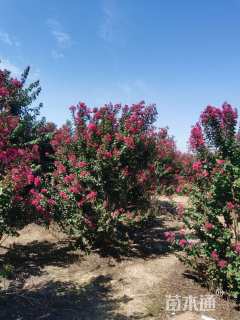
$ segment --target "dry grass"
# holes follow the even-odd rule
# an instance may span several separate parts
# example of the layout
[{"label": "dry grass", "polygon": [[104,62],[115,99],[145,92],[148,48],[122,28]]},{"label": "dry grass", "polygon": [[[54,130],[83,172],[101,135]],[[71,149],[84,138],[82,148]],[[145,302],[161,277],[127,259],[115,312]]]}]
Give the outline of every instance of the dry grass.
[{"label": "dry grass", "polygon": [[[1,282],[4,287],[0,299],[0,319],[19,320],[45,319],[50,320],[86,320],[90,319],[98,320],[157,319],[168,319],[170,315],[165,311],[166,295],[194,295],[207,294],[207,290],[188,277],[184,276],[184,267],[170,250],[162,235],[165,230],[173,230],[179,226],[175,218],[175,212],[167,198],[160,201],[155,202],[155,208],[159,213],[159,217],[144,229],[132,235],[129,252],[125,255],[111,255],[106,252],[96,252],[86,256],[80,251],[73,251],[64,237],[55,227],[50,230],[45,230],[39,226],[31,225],[22,230],[19,238],[6,238],[0,251],[0,265],[12,265],[13,269],[8,279]],[[218,300],[216,312],[210,314],[219,320],[240,319],[239,312],[234,309],[234,305],[222,300]],[[188,200],[180,198],[176,200],[184,202]],[[185,320],[192,318],[186,314]]]}]

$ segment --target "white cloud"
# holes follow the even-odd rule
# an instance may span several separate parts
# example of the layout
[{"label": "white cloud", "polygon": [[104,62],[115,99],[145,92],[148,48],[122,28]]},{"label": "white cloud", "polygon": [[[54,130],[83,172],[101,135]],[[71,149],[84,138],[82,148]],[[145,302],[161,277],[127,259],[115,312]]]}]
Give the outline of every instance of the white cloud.
[{"label": "white cloud", "polygon": [[71,37],[68,33],[60,31],[53,30],[52,33],[58,43],[60,47],[65,48],[70,47],[71,45]]},{"label": "white cloud", "polygon": [[8,59],[2,58],[0,56],[0,69],[6,69],[10,71],[13,75],[14,76],[18,77],[20,76],[22,72],[20,68],[14,64],[9,61]]},{"label": "white cloud", "polygon": [[0,31],[0,41],[10,46],[16,46],[16,47],[20,46],[20,45],[19,41],[17,41],[12,37],[8,34],[10,33]]},{"label": "white cloud", "polygon": [[113,40],[113,36],[114,20],[114,14],[113,1],[109,1],[109,0],[104,2],[103,11],[103,20],[101,25],[100,26],[99,31],[99,35],[103,40],[107,42],[111,42]]},{"label": "white cloud", "polygon": [[[51,33],[55,40],[58,47],[64,49],[71,47],[72,43],[72,38],[70,34],[64,31],[61,25],[57,20],[53,19],[48,19],[47,22],[47,24],[49,28]],[[55,54],[51,54],[55,56],[57,55]],[[56,54],[56,49],[55,52]],[[63,57],[63,54],[62,55]]]},{"label": "white cloud", "polygon": [[0,32],[0,40],[6,44],[10,45],[11,47],[13,44],[13,43],[8,33],[2,32]]},{"label": "white cloud", "polygon": [[59,59],[64,57],[64,54],[61,52],[55,51],[57,50],[52,50],[52,52],[51,53],[53,58],[55,59]]}]

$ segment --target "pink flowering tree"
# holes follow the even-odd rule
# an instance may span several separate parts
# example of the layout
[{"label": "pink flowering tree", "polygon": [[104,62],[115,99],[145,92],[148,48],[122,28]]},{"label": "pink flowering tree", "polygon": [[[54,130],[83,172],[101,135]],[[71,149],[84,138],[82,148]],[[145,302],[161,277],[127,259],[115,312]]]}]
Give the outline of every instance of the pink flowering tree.
[{"label": "pink flowering tree", "polygon": [[44,118],[39,119],[40,111],[42,104],[36,105],[35,107],[34,103],[38,97],[41,91],[40,83],[37,81],[30,83],[28,79],[30,70],[30,67],[27,67],[18,79],[12,76],[11,72],[7,70],[0,70],[0,114],[5,114],[18,117],[19,119],[18,126],[14,131],[14,135],[12,135],[12,142],[16,145],[20,146],[28,144],[34,145],[32,144],[38,145],[40,156],[41,167],[45,171],[49,171],[52,164],[50,158],[46,155],[52,153],[52,149],[49,142],[55,129],[55,125],[51,123],[47,123]]},{"label": "pink flowering tree", "polygon": [[202,112],[199,122],[192,128],[190,140],[191,147],[196,156],[196,160],[192,166],[194,174],[194,180],[191,195],[190,207],[185,210],[182,214],[186,229],[176,236],[175,241],[173,235],[170,240],[182,250],[180,257],[184,262],[192,267],[197,272],[204,282],[208,284],[211,289],[217,288],[221,288],[232,297],[239,298],[240,292],[240,185],[240,146],[237,125],[237,111],[226,103],[220,108],[209,106]]},{"label": "pink flowering tree", "polygon": [[193,167],[192,167],[195,157],[190,153],[183,153],[178,151],[176,155],[176,160],[175,160],[178,165],[178,170],[176,173],[176,185],[175,192],[184,195],[184,194],[188,195],[192,188],[194,177]]},{"label": "pink flowering tree", "polygon": [[11,114],[11,115],[24,117],[25,116],[30,116],[30,114],[36,114],[41,106],[41,105],[35,108],[31,106],[38,96],[41,90],[41,88],[38,81],[33,82],[26,87],[26,84],[30,69],[31,68],[27,67],[19,79],[12,77],[11,72],[7,70],[0,70],[0,112],[7,112]]},{"label": "pink flowering tree", "polygon": [[175,192],[177,185],[177,181],[176,177],[179,172],[179,164],[176,160],[177,158],[177,154],[176,145],[173,137],[169,136],[167,127],[159,130],[156,134],[156,151],[157,149],[156,165],[157,189],[159,193],[170,194]]},{"label": "pink flowering tree", "polygon": [[0,115],[0,237],[4,234],[15,234],[17,230],[32,220],[32,214],[31,210],[26,210],[29,204],[28,192],[31,186],[37,185],[37,181],[40,180],[37,173],[37,164],[39,161],[39,157],[38,146],[33,144],[23,146],[14,143],[15,138],[15,134],[20,122],[19,117],[10,115],[8,113],[2,112]]},{"label": "pink flowering tree", "polygon": [[43,188],[36,204],[41,207],[42,211],[50,213],[50,218],[58,222],[65,232],[77,238],[81,247],[89,247],[101,242],[101,244],[121,238],[121,233],[126,225],[135,223],[143,219],[144,215],[148,208],[150,197],[155,187],[154,179],[155,175],[155,137],[152,125],[155,120],[156,112],[155,106],[151,105],[147,106],[143,103],[130,106],[114,105],[106,105],[100,108],[89,109],[83,102],[71,107],[73,122],[60,128],[53,137],[52,143],[55,153],[55,170],[50,176],[47,183]]},{"label": "pink flowering tree", "polygon": [[47,171],[49,167],[47,152],[51,153],[52,149],[49,143],[50,135],[55,129],[53,125],[45,123],[45,120],[37,121],[36,117],[38,113],[39,108],[33,108],[32,104],[40,92],[39,82],[33,83],[26,87],[25,83],[27,79],[29,68],[27,68],[19,80],[12,77],[10,72],[6,70],[0,70],[0,237],[5,233],[16,233],[18,229],[25,225],[31,221],[36,220],[35,209],[31,204],[32,195],[30,190],[38,187],[41,180],[40,176],[43,171]]},{"label": "pink flowering tree", "polygon": [[167,127],[159,130],[156,134],[155,138],[156,144],[156,161],[155,165],[156,169],[157,187],[158,192],[164,194],[183,193],[190,189],[189,188],[191,184],[191,175],[192,171],[191,166],[193,159],[192,155],[188,154],[184,154],[177,150],[176,144],[173,137],[169,135]]}]

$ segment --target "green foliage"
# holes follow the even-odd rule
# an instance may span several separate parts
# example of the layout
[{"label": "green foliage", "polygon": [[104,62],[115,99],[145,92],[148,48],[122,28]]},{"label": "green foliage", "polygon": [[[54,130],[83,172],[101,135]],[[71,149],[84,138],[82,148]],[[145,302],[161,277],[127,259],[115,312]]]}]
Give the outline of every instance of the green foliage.
[{"label": "green foliage", "polygon": [[76,238],[80,245],[85,248],[93,246],[121,241],[124,236],[124,226],[136,223],[143,219],[149,205],[150,197],[155,187],[154,179],[155,175],[154,164],[156,150],[155,145],[155,138],[151,135],[152,123],[156,111],[154,106],[145,106],[143,103],[129,107],[114,106],[110,105],[91,111],[83,104],[79,104],[77,108],[73,108],[73,126],[70,123],[57,131],[52,141],[55,152],[55,169],[44,187],[46,190],[40,204],[49,215],[49,219],[57,221],[64,231]]},{"label": "green foliage", "polygon": [[178,234],[174,242],[175,245],[182,250],[181,260],[192,267],[200,276],[204,282],[212,289],[221,288],[230,296],[236,298],[240,298],[240,195],[239,191],[240,171],[240,146],[236,130],[237,118],[237,113],[230,105],[224,104],[222,108],[207,107],[206,110],[202,113],[200,122],[192,129],[191,144],[194,149],[197,159],[193,166],[195,174],[194,184],[190,196],[190,207],[186,209],[183,220],[186,228],[186,233]]},{"label": "green foliage", "polygon": [[49,124],[43,119],[39,121],[37,118],[40,107],[34,108],[32,104],[40,92],[39,81],[35,82],[26,87],[25,86],[29,72],[28,67],[23,74],[21,80],[13,79],[10,72],[6,70],[0,72],[0,237],[4,234],[16,234],[19,229],[33,220],[34,215],[31,208],[29,208],[29,191],[34,185],[34,177],[40,175],[49,170],[53,164],[46,152],[51,155],[52,149],[50,142],[55,126]]}]

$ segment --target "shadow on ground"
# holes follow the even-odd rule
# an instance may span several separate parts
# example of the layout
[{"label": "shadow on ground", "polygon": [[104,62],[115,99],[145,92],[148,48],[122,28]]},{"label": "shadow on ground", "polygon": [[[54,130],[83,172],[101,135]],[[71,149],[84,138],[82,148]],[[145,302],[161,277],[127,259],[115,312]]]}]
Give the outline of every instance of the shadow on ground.
[{"label": "shadow on ground", "polygon": [[[65,241],[51,242],[43,239],[43,241],[33,241],[26,244],[16,243],[12,244],[7,250],[0,250],[0,272],[4,266],[8,265],[13,267],[13,272],[8,275],[9,279],[14,281],[15,287],[19,289],[22,288],[26,280],[32,276],[41,276],[44,272],[44,267],[51,266],[66,268],[77,261],[84,260],[84,255],[79,253],[79,251],[74,251],[72,245]],[[172,250],[169,245],[164,236],[164,231],[176,231],[175,223],[171,225],[171,220],[174,220],[176,214],[174,206],[165,201],[156,201],[153,206],[155,211],[152,219],[139,228],[132,231],[128,232],[129,241],[125,247],[109,246],[103,246],[95,252],[103,258],[113,257],[117,261],[132,258],[130,259],[139,258],[148,259],[160,256],[168,255]]]},{"label": "shadow on ground", "polygon": [[88,320],[96,319],[101,320],[114,319],[118,320],[137,319],[142,319],[139,315],[133,316],[129,318],[116,312],[120,303],[127,302],[130,300],[125,296],[117,300],[112,297],[111,293],[110,276],[98,276],[85,286],[78,286],[65,282],[50,282],[40,288],[33,288],[29,290],[14,291],[10,290],[3,292],[0,297],[0,319],[17,320],[38,320],[42,319],[51,320]]},{"label": "shadow on ground", "polygon": [[66,268],[76,260],[79,257],[71,251],[69,245],[63,242],[55,243],[44,241],[40,242],[36,241],[23,245],[18,243],[11,245],[7,252],[0,253],[0,262],[1,270],[6,266],[12,266],[13,270],[11,273],[11,270],[7,276],[10,280],[14,280],[14,284],[15,288],[21,289],[27,279],[31,276],[40,276],[44,273],[43,268],[50,265],[59,267]]},{"label": "shadow on ground", "polygon": [[118,246],[110,247],[104,247],[97,250],[99,254],[104,257],[108,256],[112,256],[116,259],[121,260],[127,258],[141,258],[146,259],[156,257],[160,255],[167,255],[173,251],[169,244],[165,239],[164,232],[169,231],[177,231],[178,229],[176,226],[176,215],[177,215],[175,206],[171,202],[165,201],[155,200],[150,209],[152,212],[152,218],[148,221],[147,221],[140,227],[133,230],[125,230],[130,240],[125,248],[117,247]]},{"label": "shadow on ground", "polygon": [[[50,281],[46,271],[46,267],[51,266],[65,269],[77,262],[80,268],[84,274],[83,261],[85,259],[81,253],[73,251],[71,246],[67,243],[63,241],[51,242],[43,239],[42,241],[34,241],[25,244],[17,243],[13,244],[7,249],[0,250],[0,266],[2,271],[3,266],[9,265],[13,267],[13,271],[8,274],[9,282],[7,289],[0,291],[0,319],[17,320],[36,320],[40,319],[53,320],[60,320],[64,319],[68,320],[109,319],[123,320],[132,319],[144,319],[142,315],[137,314],[130,317],[117,313],[119,309],[120,304],[129,302],[129,298],[125,296],[115,299],[113,296],[111,285],[112,276],[97,276],[90,279],[90,282],[84,285],[78,285],[70,281]],[[105,266],[105,270],[109,270],[108,259],[114,257],[116,262],[119,260],[139,258],[150,259],[168,254],[172,251],[164,238],[164,231],[176,230],[172,222],[176,213],[174,208],[169,202],[157,201],[154,205],[154,209],[158,213],[151,220],[140,228],[129,233],[129,240],[126,250],[120,250],[109,247],[101,250],[97,250],[92,256],[93,264],[90,258],[91,268],[99,263],[101,268]],[[34,284],[26,287],[26,283],[31,283],[31,277],[43,279],[38,285]],[[107,271],[104,273],[112,273]]]}]

